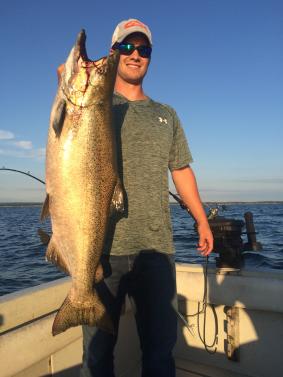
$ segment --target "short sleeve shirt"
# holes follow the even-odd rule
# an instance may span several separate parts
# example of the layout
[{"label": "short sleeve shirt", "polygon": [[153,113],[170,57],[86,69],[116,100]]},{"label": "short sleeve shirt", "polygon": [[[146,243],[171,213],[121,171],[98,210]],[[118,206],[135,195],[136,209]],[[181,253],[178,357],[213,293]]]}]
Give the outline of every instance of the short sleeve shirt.
[{"label": "short sleeve shirt", "polygon": [[168,193],[168,168],[172,171],[189,165],[193,160],[183,130],[176,112],[170,107],[149,99],[136,101],[130,101],[115,92],[113,99],[113,125],[115,132],[117,144],[118,164],[118,172],[125,190],[125,214],[116,224],[114,232],[111,238],[111,255],[126,255],[135,254],[142,250],[152,250],[170,254],[174,252]]}]

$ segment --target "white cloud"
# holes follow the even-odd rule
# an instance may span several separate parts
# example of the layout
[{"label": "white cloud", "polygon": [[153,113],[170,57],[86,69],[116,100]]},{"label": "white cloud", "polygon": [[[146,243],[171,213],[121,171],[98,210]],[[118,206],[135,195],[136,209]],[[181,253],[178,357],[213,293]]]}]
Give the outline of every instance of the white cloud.
[{"label": "white cloud", "polygon": [[24,149],[22,146],[22,149],[0,149],[0,155],[9,156],[9,157],[24,158],[39,159],[41,160],[45,158],[45,148],[43,148],[33,149],[31,146],[31,149]]},{"label": "white cloud", "polygon": [[1,144],[0,153],[1,156],[6,156],[10,157],[23,158],[37,159],[41,160],[45,158],[46,153],[46,149],[44,147],[40,148],[34,148],[31,140],[15,140],[15,136],[12,132],[0,129],[0,140]]},{"label": "white cloud", "polygon": [[17,141],[13,142],[13,144],[14,145],[19,148],[22,149],[28,150],[32,149],[32,142],[30,141]]},{"label": "white cloud", "polygon": [[0,140],[7,140],[14,139],[14,134],[12,132],[4,130],[0,130]]},{"label": "white cloud", "polygon": [[0,152],[0,154],[5,156],[12,157],[17,157],[19,158],[28,157],[27,154],[27,152],[30,153],[30,151],[22,151],[15,149],[1,149]]}]

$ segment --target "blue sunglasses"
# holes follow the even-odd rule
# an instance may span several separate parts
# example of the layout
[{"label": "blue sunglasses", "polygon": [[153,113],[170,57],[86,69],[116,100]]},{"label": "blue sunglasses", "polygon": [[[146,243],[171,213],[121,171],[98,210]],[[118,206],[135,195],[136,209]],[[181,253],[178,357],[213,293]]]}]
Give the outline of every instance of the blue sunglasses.
[{"label": "blue sunglasses", "polygon": [[144,58],[150,58],[152,50],[153,49],[149,46],[145,45],[136,46],[130,43],[118,43],[118,42],[113,45],[112,49],[116,50],[117,49],[119,50],[122,55],[125,55],[129,56],[136,50],[137,50],[140,56]]}]

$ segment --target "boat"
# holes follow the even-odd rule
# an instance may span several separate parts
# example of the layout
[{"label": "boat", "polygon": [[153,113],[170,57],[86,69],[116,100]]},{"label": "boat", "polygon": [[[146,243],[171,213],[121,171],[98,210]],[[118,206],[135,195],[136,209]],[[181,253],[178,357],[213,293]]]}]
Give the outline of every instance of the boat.
[{"label": "boat", "polygon": [[[178,304],[178,339],[174,352],[177,377],[283,377],[282,351],[283,347],[283,271],[261,271],[238,269],[230,269],[211,267],[206,270],[204,265],[176,263]],[[45,377],[49,376],[64,377],[78,376],[82,357],[82,338],[81,327],[72,328],[54,337],[50,333],[55,314],[65,297],[70,287],[70,279],[66,277],[55,281],[9,294],[0,297],[0,319],[1,329],[0,352],[0,377]],[[118,341],[115,352],[115,368],[117,377],[136,377],[140,375],[141,365],[141,354],[135,324],[134,313],[127,298],[120,323]]]}]

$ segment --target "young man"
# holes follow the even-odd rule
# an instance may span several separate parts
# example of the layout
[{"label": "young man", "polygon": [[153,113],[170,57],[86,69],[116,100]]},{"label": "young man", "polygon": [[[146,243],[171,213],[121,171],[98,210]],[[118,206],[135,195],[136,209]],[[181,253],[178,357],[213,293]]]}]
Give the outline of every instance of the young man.
[{"label": "young man", "polygon": [[[170,169],[176,189],[196,220],[199,237],[198,250],[206,257],[213,249],[213,239],[203,207],[201,203],[194,174],[189,165],[192,160],[182,127],[174,110],[170,107],[154,101],[145,94],[142,83],[150,63],[152,44],[151,32],[147,26],[138,20],[133,19],[120,22],[113,33],[111,49],[120,49],[120,57],[113,101],[113,124],[116,134],[118,150],[118,169],[125,189],[126,213],[112,226],[106,241],[105,254],[109,254],[102,265],[108,263],[110,272],[97,288],[111,314],[117,330],[119,321],[121,307],[126,293],[133,299],[136,311],[136,320],[142,352],[142,377],[175,377],[175,368],[172,352],[176,339],[177,318],[172,304],[175,294],[175,273],[174,256],[168,194],[168,168]],[[84,352],[81,377],[96,376],[113,377],[113,351],[117,337],[93,327],[83,326]]]}]

